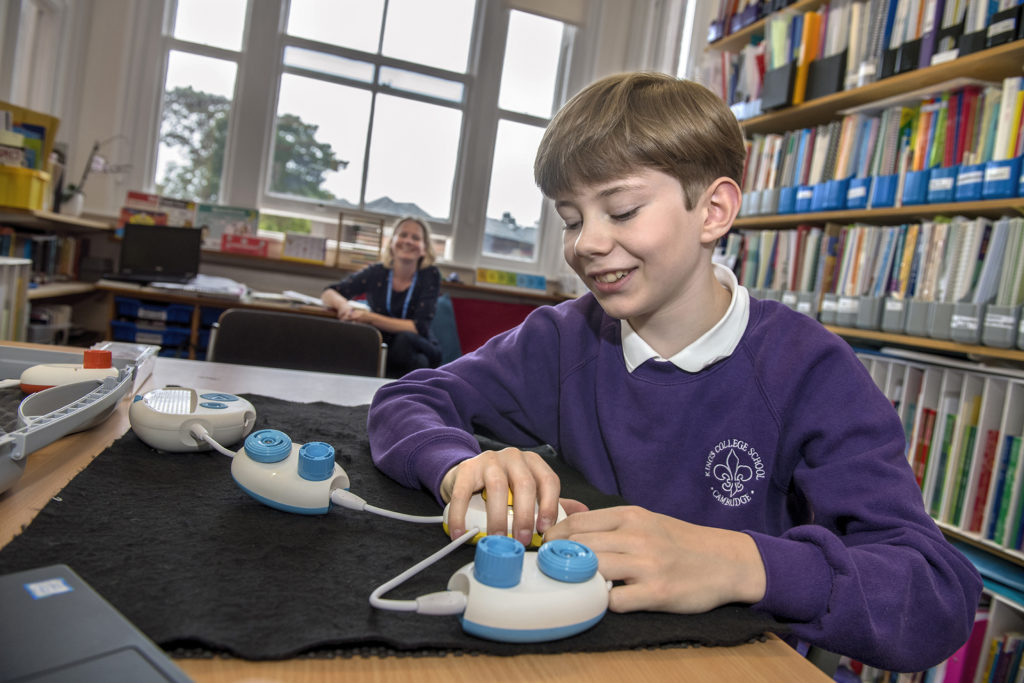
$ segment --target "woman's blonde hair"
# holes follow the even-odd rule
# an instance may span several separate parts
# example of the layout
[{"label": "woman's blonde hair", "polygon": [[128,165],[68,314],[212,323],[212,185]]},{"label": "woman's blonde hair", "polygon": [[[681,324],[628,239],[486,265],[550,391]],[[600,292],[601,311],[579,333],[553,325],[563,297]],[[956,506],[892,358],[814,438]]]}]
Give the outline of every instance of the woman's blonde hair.
[{"label": "woman's blonde hair", "polygon": [[386,267],[391,268],[393,264],[393,252],[392,245],[395,233],[401,224],[408,221],[414,222],[420,226],[423,232],[425,251],[424,256],[419,260],[418,269],[423,269],[433,264],[436,259],[434,248],[431,237],[431,230],[428,222],[422,217],[411,215],[405,215],[395,221],[392,228],[392,235],[382,255],[381,262]]},{"label": "woman's blonde hair", "polygon": [[660,73],[637,72],[606,77],[588,86],[572,98],[552,119],[540,143],[534,169],[536,182],[546,196],[555,197],[588,185],[609,181],[646,168],[653,168],[676,178],[682,186],[688,208],[692,209],[703,192],[715,178],[728,177],[740,184],[746,156],[746,148],[739,124],[722,99],[703,86]]}]

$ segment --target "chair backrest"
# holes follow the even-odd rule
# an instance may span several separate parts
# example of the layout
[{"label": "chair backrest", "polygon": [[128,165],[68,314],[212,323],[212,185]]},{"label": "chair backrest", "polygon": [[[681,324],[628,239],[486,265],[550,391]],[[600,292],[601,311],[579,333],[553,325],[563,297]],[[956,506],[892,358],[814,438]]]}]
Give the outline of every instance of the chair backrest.
[{"label": "chair backrest", "polygon": [[436,312],[431,325],[431,331],[440,344],[442,355],[441,363],[445,364],[461,356],[461,349],[453,306],[451,299],[448,294],[443,294],[437,298]]},{"label": "chair backrest", "polygon": [[331,318],[294,313],[251,309],[233,308],[221,314],[207,354],[208,360],[217,362],[378,377],[384,377],[386,347],[378,330],[370,325],[346,322]]}]

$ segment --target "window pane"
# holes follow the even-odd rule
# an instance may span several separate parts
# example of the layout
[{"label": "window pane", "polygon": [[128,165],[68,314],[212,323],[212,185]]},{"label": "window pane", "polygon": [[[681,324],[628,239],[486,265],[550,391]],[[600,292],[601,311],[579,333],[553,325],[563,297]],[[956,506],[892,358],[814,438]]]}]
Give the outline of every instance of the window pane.
[{"label": "window pane", "polygon": [[234,62],[175,51],[170,51],[168,61],[155,182],[160,193],[200,201],[215,201],[219,198],[225,146],[237,67]]},{"label": "window pane", "polygon": [[237,51],[241,50],[242,45],[247,5],[247,0],[177,0],[173,37],[182,40]]},{"label": "window pane", "polygon": [[394,215],[419,213],[435,219],[449,219],[462,118],[460,110],[384,95],[377,97],[369,162],[365,208],[370,211]]},{"label": "window pane", "polygon": [[290,46],[285,48],[284,57],[284,65],[289,66],[368,83],[372,83],[374,76],[374,65],[369,62],[355,60],[297,47]]},{"label": "window pane", "polygon": [[453,102],[462,103],[464,88],[462,83],[390,67],[381,67],[380,78],[381,84],[394,89],[431,96]]},{"label": "window pane", "polygon": [[548,118],[553,112],[565,24],[559,21],[517,11],[511,11],[507,42],[503,65],[498,106],[502,109]]},{"label": "window pane", "polygon": [[474,0],[389,0],[382,52],[387,56],[446,70],[462,73],[466,72],[474,15]]},{"label": "window pane", "polygon": [[544,128],[503,120],[498,125],[487,210],[487,224],[485,230],[483,251],[485,255],[528,260],[534,259],[543,198],[533,179],[533,162]]},{"label": "window pane", "polygon": [[358,206],[370,107],[370,93],[359,89],[289,74],[283,74],[278,104],[272,168],[269,181],[269,191],[322,200],[340,200],[343,205],[351,207]]},{"label": "window pane", "polygon": [[291,0],[287,25],[287,34],[332,45],[373,53],[378,52],[384,4],[384,0]]}]

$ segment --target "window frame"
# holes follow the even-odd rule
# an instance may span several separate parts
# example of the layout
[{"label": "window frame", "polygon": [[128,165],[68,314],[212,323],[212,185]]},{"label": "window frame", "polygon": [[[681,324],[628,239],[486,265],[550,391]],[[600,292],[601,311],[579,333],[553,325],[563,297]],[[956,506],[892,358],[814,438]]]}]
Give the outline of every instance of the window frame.
[{"label": "window frame", "polygon": [[[498,109],[498,91],[510,12],[515,9],[556,19],[576,26],[575,44],[569,55],[563,49],[562,70],[554,111],[566,97],[591,79],[593,54],[600,36],[584,29],[602,11],[601,3],[583,0],[579,20],[546,12],[531,0],[477,0],[467,73],[459,74],[419,64],[415,71],[464,83],[463,124],[456,165],[449,221],[431,221],[435,233],[449,241],[443,262],[465,268],[486,267],[557,277],[562,266],[560,222],[545,200],[534,261],[483,255],[483,232],[498,118],[543,126],[548,119]],[[394,217],[273,195],[265,190],[273,152],[273,134],[281,74],[296,68],[283,66],[284,45],[323,47],[318,42],[283,34],[288,0],[249,1],[242,51],[247,56],[240,61],[226,146],[220,200],[224,205],[258,207],[265,212],[335,224],[340,214],[383,219],[387,222]],[[153,191],[168,49],[178,42],[168,30],[173,20],[174,0],[159,3],[143,3],[133,18],[137,39],[132,50],[137,66],[126,92],[138,91],[139,96],[124,101],[124,120],[135,122],[132,133],[130,186]],[[451,102],[375,84],[377,91],[450,107]],[[221,57],[232,51],[186,43],[188,51]],[[406,67],[406,61],[377,54],[379,65]],[[316,77],[365,88],[369,85],[318,73]],[[335,46],[332,50],[348,58],[359,52]],[[265,46],[259,50],[248,50],[253,43]],[[158,32],[159,40],[146,40]],[[258,144],[241,144],[256,139]]]}]

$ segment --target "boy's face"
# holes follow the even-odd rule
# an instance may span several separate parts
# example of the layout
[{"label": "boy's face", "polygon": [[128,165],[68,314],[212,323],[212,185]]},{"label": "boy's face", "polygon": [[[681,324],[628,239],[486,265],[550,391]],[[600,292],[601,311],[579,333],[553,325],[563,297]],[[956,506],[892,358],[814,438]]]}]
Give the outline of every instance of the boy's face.
[{"label": "boy's face", "polygon": [[685,314],[685,305],[702,272],[711,267],[703,242],[703,197],[694,210],[687,210],[681,185],[675,178],[657,170],[646,169],[616,180],[583,187],[555,199],[557,211],[565,222],[563,234],[564,258],[593,293],[606,312],[613,317],[628,320],[636,327],[656,320],[660,315]]}]

